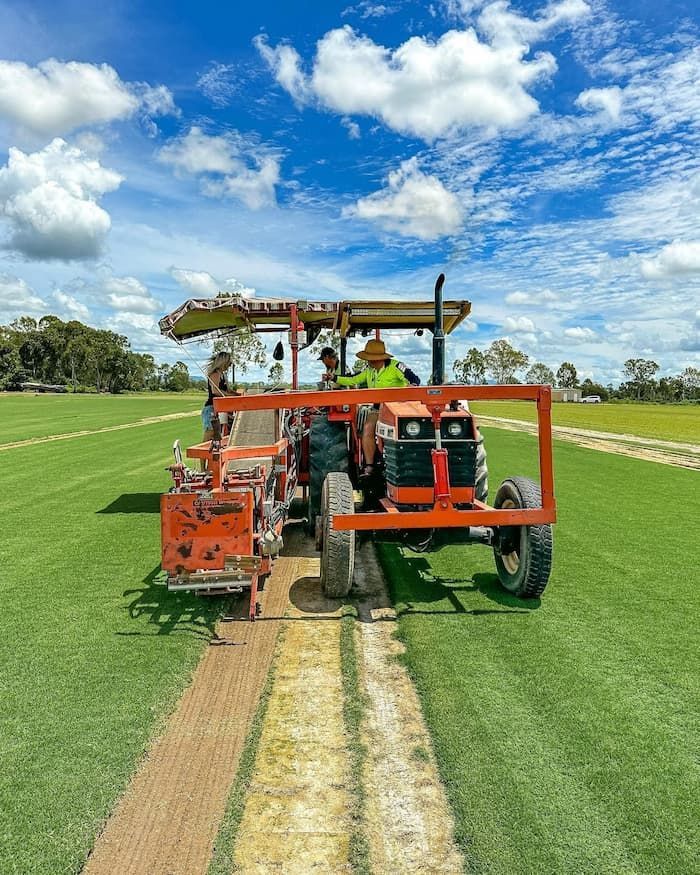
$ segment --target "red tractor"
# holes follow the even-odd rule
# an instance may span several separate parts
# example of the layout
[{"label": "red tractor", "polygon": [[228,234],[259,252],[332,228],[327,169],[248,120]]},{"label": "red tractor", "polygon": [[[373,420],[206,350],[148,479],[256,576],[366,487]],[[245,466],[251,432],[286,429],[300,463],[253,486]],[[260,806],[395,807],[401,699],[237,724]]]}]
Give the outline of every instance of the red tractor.
[{"label": "red tractor", "polygon": [[[299,488],[308,503],[308,522],[321,554],[321,581],[326,596],[345,597],[352,586],[356,532],[362,531],[422,552],[453,543],[478,542],[492,547],[500,581],[508,591],[522,598],[539,598],[548,582],[552,558],[551,525],[557,518],[553,487],[550,386],[539,385],[487,386],[446,385],[444,381],[444,338],[471,312],[469,301],[442,301],[442,274],[436,285],[434,302],[322,302],[229,298],[188,301],[160,322],[162,332],[178,342],[242,329],[268,333],[288,329],[292,360],[292,391],[214,398],[215,412],[235,415],[230,435],[215,433],[213,441],[188,448],[187,457],[206,461],[204,472],[186,467],[176,443],[172,490],[162,497],[162,565],[168,574],[168,588],[215,593],[250,589],[250,618],[255,618],[257,592],[282,546],[282,531]],[[298,390],[298,351],[314,342],[322,329],[331,329],[340,336],[340,371],[346,373],[347,337],[395,329],[433,332],[433,371],[430,385],[385,389]],[[506,479],[497,490],[493,506],[487,505],[488,475],[483,440],[467,402],[478,399],[519,399],[535,401],[538,409],[540,485],[520,475]],[[370,477],[362,477],[362,424],[367,406],[379,409],[376,437],[378,461]]]}]

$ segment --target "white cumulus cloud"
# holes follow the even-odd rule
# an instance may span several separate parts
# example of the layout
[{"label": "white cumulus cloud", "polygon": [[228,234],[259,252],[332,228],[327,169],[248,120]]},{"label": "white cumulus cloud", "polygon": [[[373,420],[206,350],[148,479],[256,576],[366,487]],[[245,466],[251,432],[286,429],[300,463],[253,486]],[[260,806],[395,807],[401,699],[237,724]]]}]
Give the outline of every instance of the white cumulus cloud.
[{"label": "white cumulus cloud", "polygon": [[248,142],[241,136],[233,132],[222,135],[208,135],[199,126],[193,126],[186,134],[176,138],[159,151],[158,160],[173,167],[177,173],[201,177],[201,191],[209,197],[231,197],[241,201],[253,210],[276,204],[276,187],[280,179],[280,159],[265,148]]},{"label": "white cumulus cloud", "polygon": [[229,136],[213,136],[205,134],[200,127],[193,126],[185,135],[177,138],[162,148],[158,154],[158,160],[173,167],[180,172],[195,175],[206,173],[218,173],[223,174],[233,171],[235,164],[235,144]]},{"label": "white cumulus cloud", "polygon": [[[519,43],[513,41],[514,25],[510,27],[508,39],[495,39],[497,24],[487,21],[485,25],[493,33],[491,43],[481,41],[473,29],[448,31],[435,41],[420,37],[412,37],[394,50],[378,44],[347,26],[329,31],[319,40],[311,74],[305,74],[299,53],[288,43],[270,47],[263,36],[256,37],[255,44],[280,84],[299,105],[316,101],[322,106],[345,115],[368,115],[380,119],[393,130],[429,141],[472,127],[500,130],[519,126],[538,111],[538,104],[528,91],[536,83],[551,76],[557,67],[553,55],[543,52],[526,61],[530,48],[524,36]],[[536,38],[554,25],[537,24]],[[567,7],[578,0],[564,0]]]},{"label": "white cumulus cloud", "polygon": [[510,293],[505,297],[505,303],[517,306],[527,304],[539,304],[550,305],[559,300],[559,296],[548,288],[541,291],[530,291],[532,292],[517,291]]},{"label": "white cumulus cloud", "polygon": [[213,179],[205,180],[202,185],[203,194],[213,197],[230,197],[241,201],[252,211],[276,204],[275,186],[280,182],[279,160],[272,156],[266,156],[259,159],[259,164],[257,168],[252,168],[240,166],[235,173],[229,174],[220,179]]},{"label": "white cumulus cloud", "polygon": [[0,273],[0,308],[2,312],[2,323],[8,323],[20,315],[31,315],[35,316],[46,315],[48,311],[47,305],[23,279],[8,274]]},{"label": "white cumulus cloud", "polygon": [[616,86],[611,87],[587,89],[579,94],[576,100],[576,104],[585,110],[601,112],[607,116],[612,122],[616,122],[620,119],[623,103],[623,90]]},{"label": "white cumulus cloud", "polygon": [[344,210],[344,215],[378,222],[383,228],[403,235],[429,240],[456,233],[461,226],[463,211],[457,196],[446,189],[437,177],[423,173],[419,168],[416,158],[402,162],[399,169],[389,174],[386,188],[358,200],[354,206]]},{"label": "white cumulus cloud", "polygon": [[592,328],[576,326],[564,330],[564,336],[576,342],[583,342],[595,339],[596,335]]},{"label": "white cumulus cloud", "polygon": [[361,135],[360,127],[357,123],[346,117],[341,118],[341,125],[347,130],[349,139],[360,139]]},{"label": "white cumulus cloud", "polygon": [[244,298],[251,298],[255,296],[256,290],[243,284],[234,278],[218,279],[208,272],[172,267],[169,272],[178,284],[189,293],[197,297],[209,297],[214,296],[221,292],[225,292],[232,295],[238,295]]},{"label": "white cumulus cloud", "polygon": [[148,314],[156,312],[161,309],[161,304],[151,294],[147,287],[137,278],[130,276],[123,277],[110,277],[104,280],[101,291],[110,307],[116,310],[123,311],[133,314]]},{"label": "white cumulus cloud", "polygon": [[0,60],[0,116],[39,135],[54,136],[88,125],[101,124],[127,118],[140,111],[147,115],[159,115],[176,113],[172,95],[164,86],[151,87],[145,83],[124,83],[112,66],[77,62],[64,62],[51,58],[33,67],[21,61]]},{"label": "white cumulus cloud", "polygon": [[535,325],[533,321],[527,317],[523,316],[516,317],[507,317],[504,322],[503,325],[504,330],[516,334],[532,334],[535,330]]},{"label": "white cumulus cloud", "polygon": [[62,314],[67,315],[70,319],[74,319],[85,322],[89,317],[90,313],[88,308],[74,297],[64,292],[59,289],[54,292],[52,297],[59,307]]},{"label": "white cumulus cloud", "polygon": [[282,43],[273,48],[269,46],[265,35],[259,35],[254,38],[253,42],[263,58],[273,72],[277,81],[291,96],[297,105],[302,105],[310,101],[313,97],[313,89],[301,67],[302,59],[294,47],[286,43]]},{"label": "white cumulus cloud", "polygon": [[700,241],[684,241],[676,240],[661,249],[656,256],[649,258],[643,258],[640,265],[641,275],[647,279],[661,279],[692,274],[700,274]]},{"label": "white cumulus cloud", "polygon": [[0,216],[8,221],[11,233],[5,246],[32,259],[58,259],[67,260],[93,257],[98,254],[111,224],[110,216],[97,202],[103,195],[118,188],[123,179],[119,174],[102,166],[96,159],[90,159],[78,148],[69,146],[64,140],[57,138],[42,150],[28,155],[16,148],[10,148],[8,163],[0,169]]},{"label": "white cumulus cloud", "polygon": [[592,10],[584,0],[564,0],[549,3],[538,18],[531,19],[510,10],[509,0],[497,0],[485,7],[479,16],[478,23],[479,29],[490,37],[494,45],[511,45],[516,46],[534,43],[545,38],[555,31],[567,25],[572,24],[588,16]]}]

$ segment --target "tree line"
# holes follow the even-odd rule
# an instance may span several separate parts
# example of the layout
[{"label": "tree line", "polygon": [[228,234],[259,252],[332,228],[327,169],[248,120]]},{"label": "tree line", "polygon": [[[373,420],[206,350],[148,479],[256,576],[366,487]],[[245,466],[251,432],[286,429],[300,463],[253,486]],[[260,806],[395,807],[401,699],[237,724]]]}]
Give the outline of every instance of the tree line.
[{"label": "tree line", "polygon": [[668,402],[700,401],[700,369],[687,367],[678,375],[656,379],[660,366],[655,361],[640,358],[628,359],[624,364],[623,372],[626,379],[616,388],[611,384],[604,386],[588,378],[580,382],[575,364],[563,361],[556,372],[542,362],[531,363],[529,357],[504,339],[493,341],[485,352],[475,347],[470,348],[464,357],[453,362],[453,369],[456,380],[468,384],[481,384],[491,381],[498,384],[512,384],[522,382],[521,375],[526,383],[548,384],[560,388],[579,388],[583,395],[599,395],[603,401],[616,399],[625,400]]},{"label": "tree line", "polygon": [[38,319],[25,315],[7,326],[0,326],[0,390],[19,389],[24,382],[69,385],[75,392],[88,391],[118,393],[123,391],[156,390],[179,392],[196,385],[201,388],[201,381],[192,381],[186,363],[178,361],[173,364],[157,364],[152,355],[132,352],[127,337],[109,330],[92,328],[76,320],[64,321],[52,314]]},{"label": "tree line", "polygon": [[[0,326],[0,390],[19,389],[26,382],[68,385],[75,391],[119,392],[144,390],[177,392],[202,385],[201,378],[192,379],[184,361],[157,364],[152,355],[132,351],[127,337],[109,330],[92,328],[76,320],[64,321],[52,314],[38,319],[24,315],[7,326]],[[457,381],[469,384],[482,384],[488,381],[506,385],[521,382],[549,384],[561,388],[580,388],[583,395],[600,395],[602,400],[617,399],[671,402],[700,401],[700,369],[689,367],[676,376],[656,378],[660,367],[655,361],[640,358],[628,359],[624,365],[625,380],[618,387],[604,386],[588,378],[580,382],[575,364],[563,361],[555,372],[543,362],[530,362],[530,358],[504,339],[493,341],[485,351],[471,347],[464,357],[453,362],[453,371]],[[217,342],[214,349],[227,349],[231,354],[235,372],[239,378],[252,365],[264,366],[267,362],[266,349],[259,337],[251,332],[239,332]],[[283,366],[276,360],[267,377],[274,383],[283,379]],[[311,348],[318,353],[324,336]]]}]

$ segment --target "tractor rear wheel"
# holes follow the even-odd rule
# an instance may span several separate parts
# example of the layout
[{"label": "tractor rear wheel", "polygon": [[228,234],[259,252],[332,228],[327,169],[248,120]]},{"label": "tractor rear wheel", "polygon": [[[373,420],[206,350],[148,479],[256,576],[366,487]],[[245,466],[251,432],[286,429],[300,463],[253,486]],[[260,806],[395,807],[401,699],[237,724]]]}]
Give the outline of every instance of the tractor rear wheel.
[{"label": "tractor rear wheel", "polygon": [[321,495],[325,479],[329,472],[347,472],[349,468],[349,457],[345,424],[341,422],[329,422],[326,416],[320,415],[312,419],[309,436],[309,482],[308,527],[310,534],[314,535],[316,530],[316,518],[321,512]]},{"label": "tractor rear wheel", "polygon": [[355,530],[333,530],[332,525],[334,514],[354,513],[354,500],[352,484],[347,473],[331,472],[327,475],[322,489],[321,552],[321,583],[324,594],[331,598],[344,598],[349,592],[352,585],[355,554]]},{"label": "tractor rear wheel", "polygon": [[[550,575],[552,560],[552,530],[549,524],[527,526],[502,526],[497,529],[494,550],[495,561],[500,582],[506,590],[521,598],[537,598],[543,593]],[[503,481],[496,495],[494,507],[506,509],[541,507],[541,494],[539,486],[530,479],[522,477],[513,477]]]},{"label": "tractor rear wheel", "polygon": [[486,451],[484,445],[484,437],[477,428],[477,443],[475,473],[475,496],[478,501],[486,502],[488,495],[488,472]]}]

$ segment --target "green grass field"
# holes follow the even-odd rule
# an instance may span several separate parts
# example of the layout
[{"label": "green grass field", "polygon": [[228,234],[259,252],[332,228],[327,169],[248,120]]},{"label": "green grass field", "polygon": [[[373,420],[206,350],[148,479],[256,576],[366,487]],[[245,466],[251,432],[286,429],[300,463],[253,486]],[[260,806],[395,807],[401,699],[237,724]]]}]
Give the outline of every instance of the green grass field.
[{"label": "green grass field", "polygon": [[[160,719],[174,706],[212,631],[216,603],[184,594],[170,594],[152,580],[159,563],[159,493],[168,488],[169,478],[164,470],[174,436],[195,443],[202,433],[196,417],[119,431],[3,451],[3,488],[0,499],[4,535],[0,541],[0,588],[3,606],[0,646],[0,812],[0,873],[58,873],[78,871],[100,825],[119,796]],[[36,398],[46,412],[52,403],[82,405],[83,418],[72,426],[88,427],[95,408],[102,424],[109,423],[105,406],[112,398]],[[125,399],[124,406],[112,408],[118,421],[154,412],[149,399]],[[177,399],[169,399],[159,409],[178,409]],[[18,401],[32,405],[33,397]]]},{"label": "green grass field", "polygon": [[1,393],[0,398],[0,444],[27,439],[94,429],[133,422],[145,418],[159,416],[182,411],[200,411],[205,397],[204,393],[188,395],[161,393],[122,395],[36,395],[24,393]]},{"label": "green grass field", "polygon": [[[432,556],[400,555],[395,547],[382,547],[382,558],[400,614],[399,633],[407,648],[405,658],[418,688],[455,815],[459,841],[474,871],[496,873],[687,873],[699,871],[700,784],[699,749],[700,664],[698,642],[697,558],[700,552],[700,490],[696,472],[594,452],[561,442],[555,446],[559,521],[556,526],[554,572],[540,606],[506,595],[497,584],[492,552],[480,547],[451,548]],[[535,439],[527,435],[485,428],[492,489],[509,473],[530,473]]]},{"label": "green grass field", "polygon": [[[688,405],[666,405],[623,403],[588,404],[556,403],[553,407],[552,424],[608,432],[700,444],[700,404]],[[535,402],[502,401],[470,402],[470,406],[476,415],[480,414],[536,422]]]},{"label": "green grass field", "polygon": [[[474,871],[501,873],[698,872],[698,703],[700,699],[697,635],[700,620],[696,590],[700,496],[696,472],[589,451],[564,442],[555,444],[558,507],[553,578],[540,606],[507,597],[495,582],[493,555],[485,548],[451,548],[433,556],[399,555],[395,548],[383,548],[383,557],[401,615],[399,625],[456,817],[459,840]],[[101,823],[121,793],[154,732],[184,688],[214,625],[216,603],[166,591],[154,581],[159,559],[158,494],[168,487],[169,446],[178,435],[185,445],[200,439],[200,422],[193,418],[3,451],[4,474],[0,505],[4,526],[0,549],[3,620],[0,642],[0,873],[78,872]],[[3,415],[8,400],[22,407],[22,436],[29,436],[25,413],[37,401],[34,430],[57,421],[65,400],[73,404],[65,432],[106,425],[200,406],[199,397],[0,397],[0,443],[19,424]],[[534,468],[536,441],[528,435],[486,428],[492,486],[509,473],[528,473]]]}]

